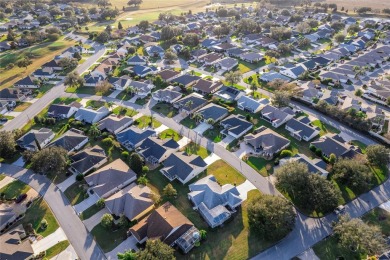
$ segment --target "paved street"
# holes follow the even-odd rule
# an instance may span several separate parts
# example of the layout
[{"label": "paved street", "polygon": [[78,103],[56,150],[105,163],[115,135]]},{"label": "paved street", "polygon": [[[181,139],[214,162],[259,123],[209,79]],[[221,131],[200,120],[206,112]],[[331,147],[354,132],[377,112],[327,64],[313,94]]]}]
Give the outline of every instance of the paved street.
[{"label": "paved street", "polygon": [[88,232],[84,225],[75,213],[67,198],[65,196],[49,179],[44,176],[36,174],[29,170],[12,165],[0,163],[0,172],[12,177],[19,179],[29,185],[41,195],[46,201],[56,217],[60,225],[80,259],[84,260],[95,259],[105,259],[105,256],[103,252],[94,240],[92,235],[88,233]]}]

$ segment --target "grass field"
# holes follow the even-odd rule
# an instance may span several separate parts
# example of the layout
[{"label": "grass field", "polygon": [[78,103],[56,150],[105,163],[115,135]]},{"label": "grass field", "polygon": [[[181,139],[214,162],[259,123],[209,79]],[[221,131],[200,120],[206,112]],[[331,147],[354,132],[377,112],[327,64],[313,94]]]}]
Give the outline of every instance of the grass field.
[{"label": "grass field", "polygon": [[[13,83],[26,76],[30,74],[45,63],[53,59],[57,55],[70,46],[73,45],[73,42],[62,39],[58,40],[58,41],[49,43],[49,42],[40,44],[35,46],[18,50],[6,51],[0,55],[0,71],[1,75],[0,80],[0,89],[12,86]],[[11,63],[15,63],[19,60],[26,56],[30,57],[33,63],[25,69],[26,68],[20,68],[16,66],[10,70],[5,70],[6,66]]]},{"label": "grass field", "polygon": [[178,110],[173,107],[172,105],[165,103],[157,103],[152,109],[152,110],[165,116],[169,118],[171,118],[177,115],[178,114]]},{"label": "grass field", "polygon": [[316,120],[312,122],[313,127],[314,126],[316,126],[320,128],[320,136],[322,136],[328,133],[340,133],[340,131],[334,127],[320,121],[321,120]]},{"label": "grass field", "polygon": [[390,1],[374,0],[369,1],[365,0],[352,0],[354,1],[348,0],[326,0],[327,3],[332,3],[337,4],[339,11],[343,6],[345,9],[349,9],[348,13],[352,12],[354,8],[363,7],[370,7],[374,9],[378,9],[382,10],[384,8],[390,8]]},{"label": "grass field", "polygon": [[68,188],[66,189],[64,193],[65,195],[69,200],[71,204],[71,205],[75,205],[79,203],[85,199],[87,195],[87,193],[86,189],[87,185],[85,181],[80,181],[82,182],[77,182],[73,184]]},{"label": "grass field", "polygon": [[219,185],[230,184],[239,185],[245,182],[245,177],[239,173],[236,169],[233,168],[224,161],[222,160],[218,160],[210,165],[207,169],[207,174],[211,174],[215,176],[218,181]]},{"label": "grass field", "polygon": [[138,128],[142,129],[146,127],[152,126],[153,128],[157,128],[162,125],[161,122],[158,121],[153,118],[153,122],[151,125],[151,120],[150,116],[142,116],[135,121]]},{"label": "grass field", "polygon": [[8,200],[15,198],[21,194],[26,193],[27,193],[30,188],[29,186],[18,180],[16,180],[12,182],[0,189],[0,194],[4,193],[4,198]]}]

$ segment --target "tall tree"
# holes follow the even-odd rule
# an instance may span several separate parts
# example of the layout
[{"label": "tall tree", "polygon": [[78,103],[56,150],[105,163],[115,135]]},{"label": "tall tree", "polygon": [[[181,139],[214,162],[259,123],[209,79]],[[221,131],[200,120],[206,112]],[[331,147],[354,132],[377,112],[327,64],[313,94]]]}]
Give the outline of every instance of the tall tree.
[{"label": "tall tree", "polygon": [[279,91],[279,90],[274,92],[274,95],[271,102],[273,103],[271,104],[277,107],[285,107],[289,105],[290,104],[291,94],[291,93],[284,91]]},{"label": "tall tree", "polygon": [[146,243],[145,249],[137,252],[137,256],[136,259],[141,260],[174,260],[175,258],[174,253],[174,249],[160,240],[161,239],[154,239],[156,240],[149,239]]},{"label": "tall tree", "polygon": [[351,189],[362,192],[368,190],[370,186],[372,178],[373,178],[373,174],[368,166],[366,165],[364,160],[354,159],[338,159],[336,163],[333,166],[332,170],[333,174],[333,178],[341,182],[346,185],[350,186]]},{"label": "tall tree", "polygon": [[243,76],[241,72],[239,71],[231,71],[226,74],[225,75],[225,79],[231,86],[240,82]]},{"label": "tall tree", "polygon": [[130,161],[131,159],[130,167],[135,173],[140,174],[142,171],[143,162],[141,157],[136,153],[132,153],[131,156]]},{"label": "tall tree", "polygon": [[84,78],[79,75],[75,70],[74,72],[72,72],[68,73],[64,80],[64,85],[71,87],[78,87],[83,86],[85,82]]},{"label": "tall tree", "polygon": [[261,236],[267,239],[275,241],[280,239],[286,236],[293,228],[295,223],[295,219],[296,215],[293,206],[285,199],[281,197],[276,196],[264,195],[259,195],[248,201],[248,217],[250,226]]},{"label": "tall tree", "polygon": [[385,167],[390,163],[390,149],[386,148],[385,146],[381,145],[377,144],[379,145],[369,145],[366,149],[367,160],[372,164]]},{"label": "tall tree", "polygon": [[13,156],[16,151],[16,145],[15,138],[13,133],[9,131],[0,131],[0,157],[3,158],[9,158]]},{"label": "tall tree", "polygon": [[50,175],[51,174],[62,174],[66,173],[66,169],[68,165],[68,152],[61,147],[52,146],[52,147],[43,148],[43,149],[37,152],[32,156],[31,161],[31,169],[38,173],[46,174]]}]

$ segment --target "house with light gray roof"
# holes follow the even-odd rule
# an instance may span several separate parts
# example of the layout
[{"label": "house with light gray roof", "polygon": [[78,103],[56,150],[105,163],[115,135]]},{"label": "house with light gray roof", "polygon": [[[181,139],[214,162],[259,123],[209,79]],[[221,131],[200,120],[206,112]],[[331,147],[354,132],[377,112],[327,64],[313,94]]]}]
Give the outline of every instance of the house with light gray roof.
[{"label": "house with light gray roof", "polygon": [[89,148],[87,148],[71,156],[70,157],[71,162],[69,170],[73,173],[76,174],[81,174],[85,175],[86,174],[90,171],[98,168],[107,162],[107,157],[105,153],[104,149],[97,145],[94,146]]},{"label": "house with light gray roof", "polygon": [[290,135],[300,141],[302,140],[306,141],[310,141],[320,133],[320,129],[319,128],[312,125],[310,119],[307,117],[301,117],[296,119],[294,118],[288,121],[285,126],[285,129],[290,132]]},{"label": "house with light gray roof", "polygon": [[240,115],[230,115],[230,116],[220,122],[220,125],[224,128],[221,133],[227,136],[231,136],[235,138],[236,139],[240,138],[242,136],[252,129],[253,125],[252,123],[248,122],[244,116]]},{"label": "house with light gray roof", "polygon": [[190,185],[189,186],[190,193],[188,193],[188,198],[194,204],[194,209],[198,210],[201,215],[212,229],[221,225],[232,216],[237,207],[241,205],[243,201],[237,188],[231,184],[227,184],[220,186],[213,175],[209,175]]},{"label": "house with light gray roof", "polygon": [[31,130],[16,141],[17,144],[20,148],[31,151],[35,151],[40,150],[47,146],[49,143],[55,136],[54,132],[50,129],[46,128],[42,128],[38,130]]},{"label": "house with light gray roof", "polygon": [[91,124],[97,123],[99,121],[105,117],[109,115],[110,111],[104,105],[97,110],[95,110],[91,108],[81,108],[76,112],[75,117],[76,120]]},{"label": "house with light gray roof", "polygon": [[119,216],[123,215],[128,218],[130,222],[137,220],[139,220],[150,212],[154,209],[154,203],[151,198],[152,192],[149,187],[133,183],[116,193],[109,197],[105,201],[105,206],[112,215]]},{"label": "house with light gray roof", "polygon": [[84,177],[91,190],[97,195],[101,198],[106,198],[110,196],[122,188],[126,186],[135,181],[137,177],[135,172],[129,168],[127,164],[120,159],[114,161],[101,168]]},{"label": "house with light gray roof", "polygon": [[88,143],[89,139],[82,131],[77,129],[71,128],[60,137],[49,144],[48,146],[54,146],[61,147],[67,151],[68,151],[68,154],[78,150],[82,148],[86,143]]},{"label": "house with light gray roof", "polygon": [[139,146],[143,141],[149,137],[157,135],[155,131],[151,129],[139,129],[138,127],[132,126],[128,128],[117,134],[117,140],[128,150],[133,150]]},{"label": "house with light gray roof", "polygon": [[176,90],[172,87],[173,88],[167,87],[169,88],[161,89],[160,89],[152,93],[152,98],[157,101],[159,102],[163,102],[171,104],[175,102],[181,98],[182,97],[182,93]]},{"label": "house with light gray roof", "polygon": [[122,116],[110,115],[97,123],[97,127],[102,131],[106,131],[116,135],[116,134],[120,132],[131,125],[133,123],[133,119],[130,117],[126,116]]},{"label": "house with light gray roof", "polygon": [[308,167],[309,172],[313,174],[318,174],[325,178],[326,178],[329,172],[327,170],[327,163],[326,163],[322,160],[318,158],[316,158],[312,159],[303,154],[297,154],[292,157],[285,158],[281,159],[279,165],[281,166],[287,163],[291,162],[295,162],[295,161],[306,164]]},{"label": "house with light gray roof", "polygon": [[206,162],[199,156],[193,154],[189,155],[184,152],[175,152],[170,155],[163,163],[164,167],[159,171],[171,181],[176,179],[183,184],[185,184],[192,179],[198,175],[207,168]]},{"label": "house with light gray roof", "polygon": [[267,105],[260,111],[262,118],[271,123],[273,127],[277,128],[279,127],[286,122],[294,117],[295,113],[288,107],[281,108],[277,108],[271,105]]},{"label": "house with light gray roof", "polygon": [[208,120],[212,120],[213,122],[217,122],[219,121],[228,115],[228,110],[225,108],[221,106],[211,103],[195,112],[197,113],[195,114],[200,114],[202,118],[201,121],[203,122],[207,122]]},{"label": "house with light gray roof", "polygon": [[254,99],[253,97],[247,96],[241,96],[237,101],[237,107],[242,110],[246,112],[256,113],[260,111],[260,110],[264,108],[264,106],[268,105],[270,102],[269,100],[264,98],[258,99]]}]

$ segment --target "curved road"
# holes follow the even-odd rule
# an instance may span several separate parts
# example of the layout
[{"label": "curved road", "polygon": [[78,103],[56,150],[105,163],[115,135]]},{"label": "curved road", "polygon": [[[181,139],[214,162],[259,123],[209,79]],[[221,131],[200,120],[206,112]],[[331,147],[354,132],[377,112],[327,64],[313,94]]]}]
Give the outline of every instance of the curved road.
[{"label": "curved road", "polygon": [[64,231],[70,243],[71,243],[80,259],[84,260],[95,259],[106,259],[104,252],[102,251],[75,212],[71,205],[65,196],[47,177],[37,174],[30,170],[16,166],[2,163],[0,163],[0,172],[26,183],[39,193],[45,200],[53,212],[57,220]]}]

